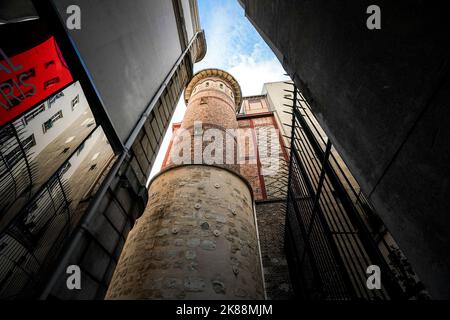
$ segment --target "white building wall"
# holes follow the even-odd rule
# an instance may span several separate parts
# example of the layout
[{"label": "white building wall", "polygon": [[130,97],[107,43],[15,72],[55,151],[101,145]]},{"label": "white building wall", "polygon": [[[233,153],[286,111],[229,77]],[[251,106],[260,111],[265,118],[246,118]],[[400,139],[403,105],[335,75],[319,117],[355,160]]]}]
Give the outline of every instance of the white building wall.
[{"label": "white building wall", "polygon": [[182,0],[182,7],[186,30],[188,38],[188,42],[191,40],[194,34],[194,29],[191,15],[191,11],[190,0]]},{"label": "white building wall", "polygon": [[[65,94],[50,105],[48,100],[44,102],[45,107],[45,111],[41,112],[37,116],[27,123],[25,121],[26,116],[31,112],[27,113],[18,120],[27,124],[25,124],[22,138],[24,139],[34,134],[36,145],[32,147],[30,151],[31,155],[30,158],[33,159],[48,145],[81,116],[86,114],[86,112],[90,113],[90,121],[95,122],[91,112],[87,101],[79,82],[76,82],[71,85],[62,91]],[[53,127],[44,133],[43,124],[61,110],[62,111],[63,117],[54,122]],[[79,97],[79,102],[72,111],[72,100],[78,95]]]},{"label": "white building wall", "polygon": [[94,147],[99,144],[96,143],[102,140],[106,144],[106,137],[102,129],[99,126],[84,143],[84,146],[80,152],[76,152],[69,160],[70,164],[70,168],[64,173],[63,178],[68,180],[86,158],[87,156]]}]

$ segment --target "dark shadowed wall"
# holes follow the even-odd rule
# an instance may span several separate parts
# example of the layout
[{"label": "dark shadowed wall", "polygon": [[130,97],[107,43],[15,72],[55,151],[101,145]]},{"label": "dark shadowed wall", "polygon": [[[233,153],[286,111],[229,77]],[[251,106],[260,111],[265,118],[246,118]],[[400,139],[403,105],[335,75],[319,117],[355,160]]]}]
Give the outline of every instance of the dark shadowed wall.
[{"label": "dark shadowed wall", "polygon": [[434,298],[449,298],[450,268],[450,207],[449,203],[450,187],[450,113],[448,107],[450,96],[449,65],[449,39],[450,29],[446,11],[437,3],[422,1],[376,1],[381,10],[381,30],[370,30],[366,27],[367,7],[373,3],[368,1],[240,0],[247,16],[271,47],[297,85],[308,99],[316,116],[381,216]]}]

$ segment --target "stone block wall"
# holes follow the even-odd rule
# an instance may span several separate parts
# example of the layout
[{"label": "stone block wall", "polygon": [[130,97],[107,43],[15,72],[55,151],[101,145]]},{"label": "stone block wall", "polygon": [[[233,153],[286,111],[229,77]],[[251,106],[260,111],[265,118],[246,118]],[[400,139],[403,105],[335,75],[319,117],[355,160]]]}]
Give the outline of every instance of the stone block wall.
[{"label": "stone block wall", "polygon": [[232,172],[218,167],[202,165],[188,165],[169,168],[154,178],[149,191],[149,201],[144,213],[130,232],[107,294],[107,299],[263,299],[264,295],[253,208],[253,201],[249,187],[245,180]]}]

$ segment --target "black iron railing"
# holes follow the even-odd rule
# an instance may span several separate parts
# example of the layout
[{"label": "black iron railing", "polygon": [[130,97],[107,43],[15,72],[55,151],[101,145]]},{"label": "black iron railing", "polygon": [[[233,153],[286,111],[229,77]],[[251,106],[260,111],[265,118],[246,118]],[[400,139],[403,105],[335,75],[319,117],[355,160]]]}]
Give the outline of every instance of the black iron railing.
[{"label": "black iron railing", "polygon": [[0,208],[0,212],[5,212],[9,206],[13,204],[16,199],[27,194],[31,190],[31,186],[33,182],[33,172],[35,171],[28,160],[29,156],[29,148],[21,143],[20,136],[23,125],[10,123],[0,128]]},{"label": "black iron railing", "polygon": [[[383,299],[406,298],[418,293],[408,289],[402,279],[408,278],[410,283],[418,284],[413,275],[396,266],[395,255],[400,252],[392,238],[375,213],[335,149],[318,124],[304,98],[293,84],[293,89],[289,91],[292,110],[291,136],[285,243],[294,287],[298,295],[306,299]],[[373,264],[381,269],[382,289],[370,289],[367,285],[367,268]]]},{"label": "black iron railing", "polygon": [[58,170],[43,187],[28,203],[8,224],[0,233],[0,299],[7,299],[29,297],[34,283],[40,279],[41,272],[48,267],[56,256],[63,241],[70,231],[71,214],[69,201],[70,191],[68,185],[61,178],[60,172]]}]

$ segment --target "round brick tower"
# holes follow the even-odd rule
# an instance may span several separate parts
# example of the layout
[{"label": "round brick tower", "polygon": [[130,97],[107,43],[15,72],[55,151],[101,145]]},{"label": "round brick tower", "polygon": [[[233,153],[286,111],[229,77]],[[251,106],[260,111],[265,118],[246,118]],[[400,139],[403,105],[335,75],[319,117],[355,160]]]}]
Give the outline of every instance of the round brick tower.
[{"label": "round brick tower", "polygon": [[[146,209],[129,234],[107,293],[106,299],[264,299],[264,290],[252,192],[249,183],[239,173],[239,167],[236,163],[235,141],[226,129],[237,129],[236,113],[242,100],[240,86],[228,72],[216,69],[207,69],[197,73],[185,89],[186,112],[181,127],[190,138],[188,153],[176,159],[172,153],[168,167],[153,178],[149,188],[149,199]],[[177,144],[182,144],[181,140],[174,140],[173,150],[177,150]],[[217,148],[211,148],[212,140]],[[188,149],[179,148],[183,153]]]}]

